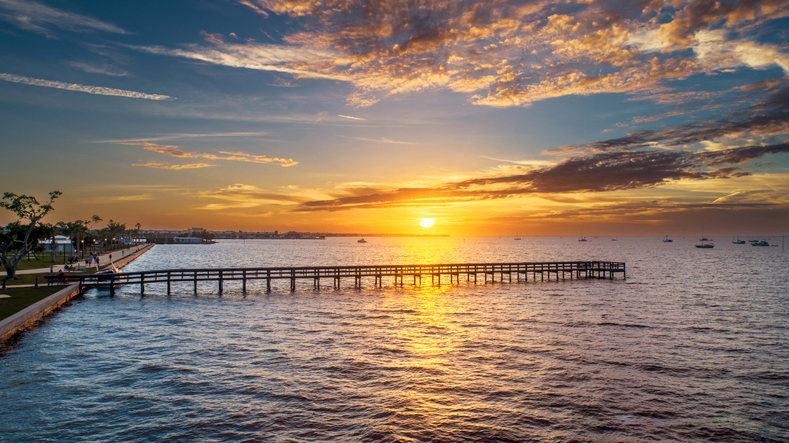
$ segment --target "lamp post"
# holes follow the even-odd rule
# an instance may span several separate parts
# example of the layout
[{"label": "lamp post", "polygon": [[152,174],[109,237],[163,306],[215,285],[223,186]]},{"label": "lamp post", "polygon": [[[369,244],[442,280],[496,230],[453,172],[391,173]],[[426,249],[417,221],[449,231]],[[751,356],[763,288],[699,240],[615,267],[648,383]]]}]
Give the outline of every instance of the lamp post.
[{"label": "lamp post", "polygon": [[84,239],[82,239],[81,242],[81,258],[85,259],[84,258]]},{"label": "lamp post", "polygon": [[106,255],[107,251],[107,238],[105,238],[104,241],[104,252]]}]

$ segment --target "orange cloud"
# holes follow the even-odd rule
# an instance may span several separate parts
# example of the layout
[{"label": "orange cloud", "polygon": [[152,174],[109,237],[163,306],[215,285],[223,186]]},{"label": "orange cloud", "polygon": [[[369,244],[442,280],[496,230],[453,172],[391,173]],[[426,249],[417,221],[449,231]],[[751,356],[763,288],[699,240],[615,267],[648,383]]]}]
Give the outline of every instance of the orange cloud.
[{"label": "orange cloud", "polygon": [[[287,167],[295,165],[299,163],[291,159],[284,159],[260,155],[251,154],[240,152],[218,151],[221,155],[206,153],[185,152],[180,150],[178,145],[159,145],[148,142],[119,142],[118,144],[126,145],[141,146],[145,149],[163,154],[181,158],[202,158],[210,160],[221,160],[247,162],[253,163],[264,164],[276,163],[283,167]],[[173,170],[178,168],[169,168]],[[205,165],[208,166],[216,166],[214,165]]]},{"label": "orange cloud", "polygon": [[204,163],[196,163],[180,165],[171,165],[167,163],[163,163],[152,161],[151,162],[141,163],[136,163],[131,166],[139,166],[160,169],[176,170],[189,169],[201,168],[217,166],[217,165],[208,164]]},{"label": "orange cloud", "polygon": [[[720,25],[734,33],[789,15],[786,0],[715,2],[711,0],[666,2],[655,0],[639,8],[631,4],[604,3],[589,1],[565,4],[539,0],[525,6],[502,1],[468,3],[459,0],[429,1],[394,0],[374,4],[353,0],[241,0],[241,4],[277,14],[301,18],[305,26],[303,31],[285,36],[284,41],[303,51],[334,51],[334,57],[293,60],[282,64],[291,69],[345,78],[357,88],[347,99],[352,106],[369,106],[390,95],[416,92],[428,89],[446,89],[471,95],[472,104],[495,106],[527,106],[533,102],[559,96],[604,93],[622,93],[651,95],[672,93],[667,83],[696,74],[740,66],[759,67],[788,64],[778,48],[750,43],[737,36],[720,34],[721,44],[711,45],[704,33]],[[228,56],[238,52],[238,45],[219,45],[215,50]],[[724,52],[725,42],[738,41],[736,49]],[[690,48],[700,49],[694,53],[678,51]]]}]

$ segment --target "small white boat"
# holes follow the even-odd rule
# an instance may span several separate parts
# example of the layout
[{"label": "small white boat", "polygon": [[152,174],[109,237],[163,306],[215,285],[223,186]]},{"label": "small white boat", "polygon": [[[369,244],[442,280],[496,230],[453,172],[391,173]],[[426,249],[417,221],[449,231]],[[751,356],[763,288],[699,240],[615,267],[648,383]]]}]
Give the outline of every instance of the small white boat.
[{"label": "small white boat", "polygon": [[770,246],[768,242],[766,241],[759,241],[751,244],[753,245],[751,246],[762,246],[767,247],[765,246]]}]

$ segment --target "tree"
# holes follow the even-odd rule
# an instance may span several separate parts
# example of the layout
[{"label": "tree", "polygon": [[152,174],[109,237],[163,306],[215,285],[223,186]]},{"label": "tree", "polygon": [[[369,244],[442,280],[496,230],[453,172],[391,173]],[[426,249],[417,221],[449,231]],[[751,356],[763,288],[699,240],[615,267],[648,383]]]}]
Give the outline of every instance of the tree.
[{"label": "tree", "polygon": [[101,238],[109,239],[114,243],[116,238],[126,230],[126,225],[114,222],[112,219],[107,222],[107,227],[100,230],[99,232],[102,236]]},{"label": "tree", "polygon": [[60,227],[61,223],[54,224],[46,223],[40,223],[37,229],[41,230],[43,238],[49,238],[51,242],[51,261],[52,263],[56,262],[55,237],[60,231]]},{"label": "tree", "polygon": [[0,203],[0,207],[13,212],[19,219],[19,225],[24,220],[30,222],[21,233],[7,228],[0,244],[0,261],[6,269],[7,279],[14,280],[18,279],[16,272],[20,262],[34,246],[37,240],[32,236],[33,232],[40,223],[41,219],[54,209],[52,205],[53,201],[63,194],[59,191],[51,191],[49,195],[49,199],[45,204],[40,204],[35,197],[5,192]]}]

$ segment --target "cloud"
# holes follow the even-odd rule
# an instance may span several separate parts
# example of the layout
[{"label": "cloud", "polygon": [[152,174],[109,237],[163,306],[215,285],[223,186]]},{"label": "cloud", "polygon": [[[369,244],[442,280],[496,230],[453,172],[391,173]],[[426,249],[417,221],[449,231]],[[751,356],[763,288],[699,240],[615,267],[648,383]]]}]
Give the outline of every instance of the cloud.
[{"label": "cloud", "polygon": [[[261,155],[250,154],[241,152],[237,152],[219,151],[219,154],[187,152],[180,150],[179,146],[171,145],[159,145],[148,142],[119,142],[117,144],[137,146],[142,146],[144,149],[179,158],[201,158],[209,160],[220,160],[235,161],[264,164],[276,163],[283,167],[295,166],[299,163],[291,159],[283,159]],[[215,165],[206,165],[210,167]]]},{"label": "cloud", "polygon": [[786,59],[779,47],[748,41],[752,31],[789,14],[785,0],[734,0],[723,3],[710,0],[661,2],[553,2],[542,0],[527,3],[502,1],[486,2],[393,0],[374,5],[358,0],[336,0],[330,5],[312,0],[241,0],[242,4],[260,13],[291,16],[298,19],[305,29],[283,37],[284,42],[303,49],[330,50],[335,54],[331,63],[319,58],[284,62],[289,68],[348,78],[357,90],[347,98],[350,106],[369,106],[389,96],[440,88],[469,95],[471,103],[496,107],[527,106],[536,101],[562,96],[613,93],[640,95],[671,94],[670,82],[697,74],[710,74],[742,65],[757,69],[777,65],[785,67]]},{"label": "cloud", "polygon": [[95,65],[87,63],[79,62],[68,62],[72,67],[76,68],[88,73],[94,73],[106,75],[111,76],[127,76],[128,72],[116,69],[110,66],[104,65]]},{"label": "cloud", "polygon": [[722,70],[733,67],[746,66],[756,69],[763,69],[773,66],[780,66],[786,75],[789,75],[789,55],[782,52],[780,48],[773,45],[761,44],[747,40],[730,40],[724,30],[702,30],[695,35],[695,44],[692,48],[700,61],[711,70]]},{"label": "cloud", "polygon": [[608,152],[568,158],[553,166],[541,168],[527,167],[514,167],[509,174],[480,177],[434,184],[422,187],[403,187],[387,190],[374,189],[367,193],[339,196],[333,199],[306,201],[299,206],[298,211],[333,211],[393,207],[426,206],[517,197],[517,196],[577,193],[595,193],[647,189],[679,181],[699,181],[715,179],[730,179],[748,176],[751,172],[739,165],[766,156],[789,153],[789,142],[770,146],[749,146],[714,152],[650,151],[626,151]]},{"label": "cloud", "polygon": [[338,135],[338,137],[371,142],[388,144],[409,145],[414,145],[417,143],[410,142],[406,142],[393,140],[385,138],[376,139],[372,139],[360,137],[354,137]]},{"label": "cloud", "polygon": [[211,197],[240,202],[254,201],[259,202],[298,202],[306,200],[303,196],[290,194],[276,193],[263,190],[254,185],[238,184],[234,184],[215,191],[205,191],[200,193],[200,197]]},{"label": "cloud", "polygon": [[52,37],[50,29],[54,27],[75,32],[100,31],[121,34],[129,33],[112,24],[77,14],[63,11],[31,0],[0,0],[0,18],[13,24],[19,28],[36,32]]},{"label": "cloud", "polygon": [[491,160],[505,162],[519,165],[532,166],[548,166],[553,165],[557,162],[553,161],[541,160],[514,160],[495,158],[487,156],[480,156]]},{"label": "cloud", "polygon": [[94,86],[76,84],[45,80],[19,76],[4,73],[0,73],[0,80],[30,85],[81,92],[98,95],[114,96],[152,100],[173,100],[176,98],[170,96],[154,94],[149,94],[125,90]]},{"label": "cloud", "polygon": [[363,121],[366,119],[362,118],[356,117],[344,115],[338,114],[337,116],[341,118],[349,119],[354,120]]},{"label": "cloud", "polygon": [[[715,140],[726,137],[731,139],[744,138],[786,136],[789,132],[789,115],[786,111],[789,107],[789,87],[779,83],[768,82],[761,85],[761,91],[767,94],[746,108],[734,110],[727,115],[709,119],[702,119],[660,130],[644,130],[628,134],[623,137],[555,149],[547,152],[557,154],[588,151],[589,152],[604,152],[660,146],[675,147]],[[751,94],[756,90],[749,87],[740,89]]]},{"label": "cloud", "polygon": [[152,200],[154,197],[150,194],[139,194],[137,195],[125,195],[117,196],[99,197],[91,198],[86,200],[87,203],[102,204],[122,203],[126,202],[135,201],[141,201]]},{"label": "cloud", "polygon": [[223,211],[229,209],[249,209],[259,207],[265,205],[294,205],[309,199],[298,189],[285,189],[289,192],[276,193],[261,189],[254,185],[240,184],[233,184],[215,191],[204,191],[199,193],[199,198],[205,198],[222,200],[222,203],[210,203],[197,207],[197,209],[215,211]]},{"label": "cloud", "polygon": [[148,142],[174,140],[178,139],[209,138],[238,137],[260,137],[270,135],[270,132],[261,131],[257,132],[229,132],[207,133],[180,133],[170,134],[153,137],[129,139],[111,140],[102,140],[96,141],[93,143],[118,143],[116,144],[127,143]]},{"label": "cloud", "polygon": [[295,46],[252,43],[243,44],[231,43],[224,43],[219,39],[212,36],[209,42],[214,43],[214,47],[206,47],[193,44],[186,45],[184,49],[172,49],[159,46],[128,46],[129,48],[153,54],[166,56],[187,58],[224,66],[256,70],[288,73],[300,78],[320,78],[338,80],[349,80],[346,76],[340,74],[314,71],[308,65],[316,63],[332,63],[337,56],[327,49],[312,49]]},{"label": "cloud", "polygon": [[152,161],[144,163],[136,163],[131,166],[139,166],[160,169],[176,170],[201,168],[217,166],[217,165],[208,164],[204,163],[195,163],[179,165],[171,165],[167,163],[163,163]]}]

